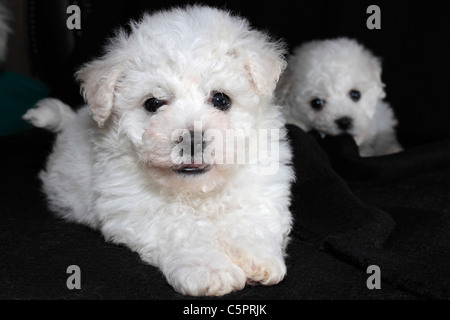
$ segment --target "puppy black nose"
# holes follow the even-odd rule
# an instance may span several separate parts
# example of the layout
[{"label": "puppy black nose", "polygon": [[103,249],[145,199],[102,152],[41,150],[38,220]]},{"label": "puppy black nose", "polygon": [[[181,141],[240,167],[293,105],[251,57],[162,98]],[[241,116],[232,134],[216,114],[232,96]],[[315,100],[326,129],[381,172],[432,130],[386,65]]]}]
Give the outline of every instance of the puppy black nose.
[{"label": "puppy black nose", "polygon": [[352,128],[353,124],[353,119],[345,116],[346,117],[342,117],[336,120],[335,122],[340,129],[344,131],[347,131]]},{"label": "puppy black nose", "polygon": [[206,142],[203,141],[204,137],[204,133],[202,132],[200,132],[190,131],[191,141],[191,155],[193,156],[198,152],[202,152],[206,147]]},{"label": "puppy black nose", "polygon": [[180,136],[176,142],[177,145],[181,145],[179,153],[180,158],[184,156],[194,157],[197,155],[201,155],[207,146],[207,142],[203,141],[204,137],[204,133],[202,132],[189,131]]}]

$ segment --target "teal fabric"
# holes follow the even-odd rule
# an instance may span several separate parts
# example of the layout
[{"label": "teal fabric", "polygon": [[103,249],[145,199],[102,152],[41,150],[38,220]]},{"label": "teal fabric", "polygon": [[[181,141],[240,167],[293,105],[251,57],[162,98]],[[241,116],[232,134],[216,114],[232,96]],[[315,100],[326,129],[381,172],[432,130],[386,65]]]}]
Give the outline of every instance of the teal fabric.
[{"label": "teal fabric", "polygon": [[26,121],[22,120],[22,116],[27,110],[31,108],[41,99],[49,96],[49,88],[43,83],[38,80],[19,74],[13,72],[5,71],[0,73],[0,135],[3,136],[17,133],[31,127]]}]

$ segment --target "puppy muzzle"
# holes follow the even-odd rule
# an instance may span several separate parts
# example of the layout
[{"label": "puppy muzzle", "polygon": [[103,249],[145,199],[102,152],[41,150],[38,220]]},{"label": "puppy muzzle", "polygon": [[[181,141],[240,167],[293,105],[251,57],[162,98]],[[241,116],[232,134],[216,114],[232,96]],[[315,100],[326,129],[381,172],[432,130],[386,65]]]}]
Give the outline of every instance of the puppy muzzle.
[{"label": "puppy muzzle", "polygon": [[203,156],[203,152],[208,144],[203,140],[204,136],[203,132],[198,132],[190,131],[189,134],[185,133],[186,134],[181,135],[176,143],[180,150],[179,155],[183,160],[182,164],[174,166],[173,171],[179,174],[186,175],[198,175],[203,174],[207,172],[212,168],[211,164],[205,163],[205,160]]}]

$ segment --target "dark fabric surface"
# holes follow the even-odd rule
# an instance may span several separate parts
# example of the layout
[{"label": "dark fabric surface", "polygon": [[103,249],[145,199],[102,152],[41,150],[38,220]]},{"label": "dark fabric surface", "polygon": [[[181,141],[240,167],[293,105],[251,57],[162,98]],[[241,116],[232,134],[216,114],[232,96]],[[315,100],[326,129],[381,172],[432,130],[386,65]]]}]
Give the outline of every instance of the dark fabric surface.
[{"label": "dark fabric surface", "polygon": [[[303,151],[314,149],[312,141],[304,148],[298,142],[307,141],[298,129],[291,128],[292,139],[297,154],[295,165],[300,181],[293,188],[295,199],[293,207],[297,221],[296,235],[348,263],[364,269],[371,265],[377,265],[381,268],[383,279],[395,287],[424,298],[450,299],[450,280],[448,276],[450,263],[450,140],[419,146],[395,155],[367,158],[360,158],[357,153],[357,147],[351,138],[346,136],[326,138],[318,141],[329,157],[317,157],[313,170],[322,169],[320,174],[311,174],[311,168],[302,164]],[[330,168],[336,169],[347,182],[337,177]],[[309,177],[311,181],[306,183],[301,177]]]},{"label": "dark fabric surface", "polygon": [[[450,299],[450,283],[447,273],[450,268],[450,223],[449,219],[450,185],[450,142],[444,142],[426,146],[397,155],[366,159],[348,156],[347,152],[355,147],[351,139],[340,137],[321,141],[293,126],[288,126],[294,152],[297,181],[293,186],[293,211],[295,223],[287,259],[288,275],[282,283],[273,287],[249,286],[242,291],[230,294],[223,299],[417,299],[429,298]],[[99,233],[82,226],[64,222],[54,217],[47,208],[37,175],[51,149],[53,135],[41,130],[35,129],[19,135],[0,138],[0,142],[5,152],[0,161],[2,173],[0,227],[0,299],[185,299],[171,288],[157,269],[142,262],[137,255],[126,248],[106,243]],[[346,160],[355,168],[370,162],[370,171],[393,172],[380,178],[352,179],[343,180],[332,168],[333,161],[339,161],[342,167]],[[366,272],[368,265],[378,265],[381,270],[381,290],[369,290],[365,284],[369,276]],[[68,290],[66,284],[69,275],[66,271],[69,265],[78,265],[81,270],[81,290]],[[422,169],[397,177],[394,166],[404,167],[398,157],[409,165]],[[332,139],[334,148],[327,148]]]}]

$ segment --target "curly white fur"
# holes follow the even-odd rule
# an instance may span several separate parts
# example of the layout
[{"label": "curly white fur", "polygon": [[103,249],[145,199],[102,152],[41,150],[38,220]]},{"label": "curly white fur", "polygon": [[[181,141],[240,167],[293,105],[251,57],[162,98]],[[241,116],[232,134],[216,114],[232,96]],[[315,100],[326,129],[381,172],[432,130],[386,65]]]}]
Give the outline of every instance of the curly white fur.
[{"label": "curly white fur", "polygon": [[[328,135],[351,134],[358,145],[361,156],[373,156],[393,153],[401,151],[401,147],[396,138],[395,129],[397,121],[392,110],[388,104],[382,100],[385,96],[384,85],[381,80],[381,61],[365,48],[354,40],[345,38],[309,42],[295,49],[288,62],[288,67],[281,79],[277,92],[281,104],[285,105],[285,113],[289,122],[297,125],[307,131],[314,129]],[[320,108],[313,108],[311,104],[316,99],[320,99],[324,105]],[[351,94],[352,90],[360,94],[359,99],[352,99]]]},{"label": "curly white fur", "polygon": [[[65,219],[100,229],[108,240],[125,245],[141,255],[143,260],[161,269],[170,284],[180,293],[191,295],[223,295],[243,288],[247,282],[268,285],[279,283],[286,274],[284,257],[292,220],[289,210],[290,198],[290,185],[294,175],[290,165],[291,152],[285,137],[284,120],[280,107],[273,104],[273,93],[280,74],[285,67],[282,45],[269,39],[266,35],[250,28],[247,21],[221,10],[207,7],[193,6],[145,15],[140,21],[131,23],[131,33],[119,32],[111,41],[104,56],[85,65],[77,74],[89,106],[83,108],[76,114],[60,102],[45,100],[39,103],[38,109],[30,111],[24,116],[36,125],[60,132],[46,168],[40,175],[52,209]],[[218,160],[206,174],[184,175],[175,171],[171,153],[176,143],[170,138],[177,129],[195,130],[195,123],[201,123],[203,131],[212,128],[222,132],[228,129],[237,130],[245,135],[260,129],[277,129],[280,135],[269,140],[269,148],[278,150],[277,175],[263,174],[265,165],[259,158],[251,164],[221,164]],[[230,110],[223,111],[213,107],[210,100],[214,92],[224,92],[232,99]],[[146,101],[153,97],[168,102],[154,113],[143,108]]]}]

